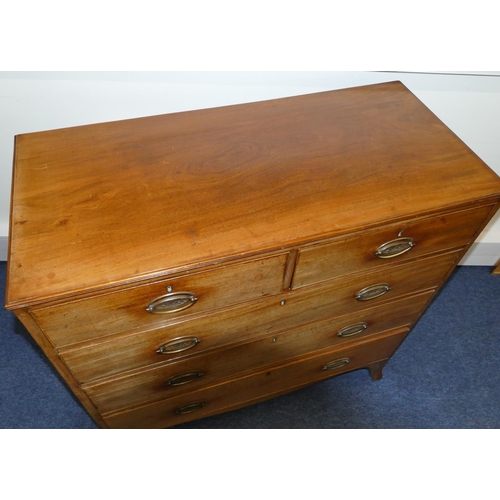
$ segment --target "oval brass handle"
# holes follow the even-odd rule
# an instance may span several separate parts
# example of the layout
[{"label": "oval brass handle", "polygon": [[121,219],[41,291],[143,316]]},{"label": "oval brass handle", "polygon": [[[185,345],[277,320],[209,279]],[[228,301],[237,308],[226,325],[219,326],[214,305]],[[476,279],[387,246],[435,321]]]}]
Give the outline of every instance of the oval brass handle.
[{"label": "oval brass handle", "polygon": [[353,336],[358,334],[361,333],[368,328],[368,324],[365,322],[361,322],[346,326],[340,330],[338,331],[337,336],[344,338]]},{"label": "oval brass handle", "polygon": [[161,354],[171,354],[181,352],[192,348],[199,344],[201,341],[198,337],[192,336],[186,336],[173,339],[161,345],[156,351],[156,353]]},{"label": "oval brass handle", "polygon": [[340,368],[346,365],[350,362],[350,358],[340,358],[342,359],[335,360],[330,362],[323,366],[322,370],[331,370],[335,369]]},{"label": "oval brass handle", "polygon": [[393,240],[387,242],[382,245],[375,251],[375,255],[379,258],[391,258],[396,257],[405,253],[412,249],[415,245],[413,239],[408,237],[404,237]]},{"label": "oval brass handle", "polygon": [[179,407],[174,410],[174,413],[177,415],[186,414],[202,408],[207,404],[204,402],[195,402],[193,403],[187,404]]},{"label": "oval brass handle", "polygon": [[170,386],[176,386],[183,385],[190,382],[194,381],[203,376],[203,372],[199,371],[192,371],[194,372],[189,372],[173,376],[165,382],[165,385]]},{"label": "oval brass handle", "polygon": [[193,306],[197,302],[197,297],[193,294],[189,292],[173,292],[156,298],[149,303],[146,309],[147,312],[154,314],[166,314],[178,312]]},{"label": "oval brass handle", "polygon": [[390,286],[387,284],[374,284],[376,285],[371,285],[359,291],[355,296],[356,300],[361,301],[371,300],[381,296],[390,291]]}]

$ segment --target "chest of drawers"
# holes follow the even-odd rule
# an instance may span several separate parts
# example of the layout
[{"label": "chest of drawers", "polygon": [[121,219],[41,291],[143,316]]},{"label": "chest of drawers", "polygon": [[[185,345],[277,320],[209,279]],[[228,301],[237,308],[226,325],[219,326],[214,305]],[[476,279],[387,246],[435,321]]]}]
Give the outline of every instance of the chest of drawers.
[{"label": "chest of drawers", "polygon": [[254,103],[63,129],[16,136],[15,146],[6,307],[17,315],[92,417],[103,428],[162,428],[252,404],[351,370],[367,368],[374,381],[382,376],[382,369],[500,204],[500,178],[399,82],[388,83]]}]

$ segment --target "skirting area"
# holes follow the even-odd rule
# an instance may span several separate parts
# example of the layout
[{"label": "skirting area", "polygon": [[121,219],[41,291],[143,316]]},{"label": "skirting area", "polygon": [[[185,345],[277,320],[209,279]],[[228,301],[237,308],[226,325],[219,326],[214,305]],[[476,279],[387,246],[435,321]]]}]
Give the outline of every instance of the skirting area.
[{"label": "skirting area", "polygon": [[[460,266],[456,271],[385,368],[383,380],[372,382],[366,369],[348,373],[255,406],[181,425],[182,429],[261,429],[268,428],[365,429],[461,429],[500,428],[500,371],[498,367],[500,348],[500,275],[492,275],[488,266]],[[0,356],[0,429],[91,428],[97,427],[67,388],[15,316],[2,308],[0,312],[1,345]],[[0,265],[0,287],[3,305],[6,266],[3,261]]]}]

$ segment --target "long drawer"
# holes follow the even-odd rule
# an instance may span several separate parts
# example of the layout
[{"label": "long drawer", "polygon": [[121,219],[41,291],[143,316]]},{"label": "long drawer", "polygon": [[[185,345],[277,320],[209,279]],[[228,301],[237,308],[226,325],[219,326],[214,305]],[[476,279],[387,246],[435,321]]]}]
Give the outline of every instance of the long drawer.
[{"label": "long drawer", "polygon": [[[32,314],[55,348],[105,336],[139,327],[144,328],[177,321],[181,318],[207,311],[213,310],[265,296],[280,293],[282,289],[287,253],[275,256],[243,263],[224,266],[216,269],[136,287],[132,289],[90,298],[51,307],[32,310]],[[179,295],[181,291],[192,295]]]},{"label": "long drawer", "polygon": [[[458,254],[451,253],[387,268],[362,276],[356,276],[313,287],[288,292],[246,306],[148,331],[139,331],[129,335],[84,347],[61,349],[60,354],[77,379],[82,383],[178,358],[233,344],[245,342],[264,335],[286,330],[304,324],[362,311],[411,294],[437,287],[458,258]],[[356,300],[356,295],[370,287],[380,285],[383,293],[387,284],[389,290],[381,295],[367,300]]]},{"label": "long drawer", "polygon": [[400,345],[407,333],[408,329],[399,329],[373,341],[367,341],[347,349],[331,349],[312,356],[308,356],[277,368],[269,369],[208,388],[175,397],[105,417],[106,424],[112,428],[160,428],[172,426],[183,422],[258,402],[342,373],[371,365],[389,358]]},{"label": "long drawer", "polygon": [[439,251],[460,247],[468,243],[481,223],[488,215],[493,207],[486,206],[429,218],[419,219],[385,226],[381,228],[337,239],[333,241],[305,248],[300,251],[293,281],[293,288],[296,288],[356,272],[365,272],[376,267],[398,262],[402,262]]},{"label": "long drawer", "polygon": [[252,342],[196,356],[148,370],[86,387],[85,390],[99,410],[104,414],[151,401],[171,397],[217,383],[224,379],[233,378],[246,372],[285,362],[286,360],[304,355],[308,353],[361,339],[387,330],[411,325],[432,294],[426,293],[358,313],[309,325],[287,332],[281,333]]}]

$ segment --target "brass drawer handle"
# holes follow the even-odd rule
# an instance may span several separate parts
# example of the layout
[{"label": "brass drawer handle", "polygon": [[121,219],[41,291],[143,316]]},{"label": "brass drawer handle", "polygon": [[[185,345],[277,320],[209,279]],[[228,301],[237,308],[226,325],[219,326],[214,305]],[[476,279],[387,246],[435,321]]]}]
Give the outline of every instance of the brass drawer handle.
[{"label": "brass drawer handle", "polygon": [[187,336],[173,339],[165,343],[159,347],[156,351],[156,353],[161,354],[171,354],[181,352],[193,348],[201,342],[199,338],[194,336]]},{"label": "brass drawer handle", "polygon": [[165,385],[170,386],[176,386],[183,385],[198,379],[203,376],[203,372],[199,371],[192,371],[194,372],[189,372],[173,376],[165,382]]},{"label": "brass drawer handle", "polygon": [[390,286],[387,284],[374,284],[376,285],[371,285],[359,291],[355,296],[356,300],[361,301],[371,300],[381,296],[390,291]]},{"label": "brass drawer handle", "polygon": [[405,253],[412,249],[415,245],[413,239],[408,237],[404,237],[393,240],[387,242],[382,245],[375,251],[375,255],[379,258],[391,258],[396,257]]},{"label": "brass drawer handle", "polygon": [[337,336],[344,338],[353,336],[363,332],[364,331],[368,328],[368,324],[365,322],[359,322],[345,327],[338,331]]},{"label": "brass drawer handle", "polygon": [[188,404],[179,407],[174,410],[175,415],[180,415],[190,413],[199,409],[203,408],[206,404],[205,402],[196,402]]},{"label": "brass drawer handle", "polygon": [[342,359],[335,360],[330,362],[323,366],[322,370],[331,370],[335,369],[340,368],[346,365],[350,362],[350,358],[340,358]]},{"label": "brass drawer handle", "polygon": [[197,302],[197,297],[193,294],[189,292],[173,292],[156,298],[149,303],[146,309],[147,312],[154,314],[166,314],[178,312],[193,306]]}]

